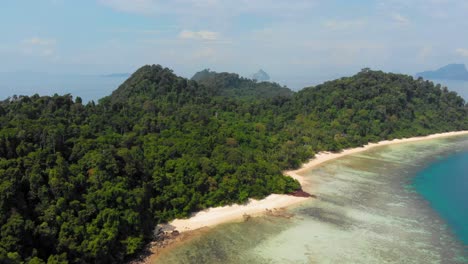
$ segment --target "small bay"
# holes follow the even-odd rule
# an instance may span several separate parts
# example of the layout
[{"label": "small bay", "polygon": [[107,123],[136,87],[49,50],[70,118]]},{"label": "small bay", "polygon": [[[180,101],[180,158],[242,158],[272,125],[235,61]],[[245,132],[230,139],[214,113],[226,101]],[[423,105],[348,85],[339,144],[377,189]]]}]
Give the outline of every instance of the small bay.
[{"label": "small bay", "polygon": [[[400,144],[376,148],[368,151],[351,155],[328,162],[310,171],[304,173],[310,183],[305,189],[319,197],[286,211],[294,217],[265,216],[251,219],[245,222],[224,224],[206,231],[202,235],[196,236],[177,247],[162,253],[156,263],[468,263],[468,249],[458,233],[461,229],[454,228],[452,221],[445,216],[418,185],[418,181],[424,181],[426,187],[431,186],[441,187],[437,182],[429,183],[426,177],[434,177],[434,172],[429,175],[423,171],[441,167],[441,171],[447,171],[446,166],[461,165],[460,171],[466,173],[466,168],[459,156],[465,157],[468,147],[468,136],[455,137]],[[461,190],[467,190],[459,182],[449,183],[458,179],[445,176],[442,180],[436,177],[431,181],[447,181],[445,191],[449,193],[454,184]],[[452,211],[457,206],[466,206],[466,202],[461,204],[456,199],[457,204],[448,205]],[[461,220],[467,220],[463,214],[467,211],[460,207],[456,211],[461,213]],[[442,202],[446,205],[454,200]],[[431,193],[438,193],[431,189]]]}]

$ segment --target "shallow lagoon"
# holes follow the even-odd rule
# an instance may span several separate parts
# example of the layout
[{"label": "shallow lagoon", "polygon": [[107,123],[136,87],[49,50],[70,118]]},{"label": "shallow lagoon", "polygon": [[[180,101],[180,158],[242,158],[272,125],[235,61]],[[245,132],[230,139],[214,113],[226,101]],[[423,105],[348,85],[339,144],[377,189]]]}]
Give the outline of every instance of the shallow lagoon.
[{"label": "shallow lagoon", "polygon": [[319,198],[287,210],[295,215],[291,218],[266,216],[252,219],[246,222],[221,225],[193,238],[172,250],[161,255],[156,263],[468,263],[468,249],[447,225],[445,221],[416,190],[413,185],[414,176],[435,162],[455,153],[468,152],[468,136],[458,137],[402,144],[378,148],[332,161],[304,174],[308,177],[311,183],[307,191],[316,194]]}]

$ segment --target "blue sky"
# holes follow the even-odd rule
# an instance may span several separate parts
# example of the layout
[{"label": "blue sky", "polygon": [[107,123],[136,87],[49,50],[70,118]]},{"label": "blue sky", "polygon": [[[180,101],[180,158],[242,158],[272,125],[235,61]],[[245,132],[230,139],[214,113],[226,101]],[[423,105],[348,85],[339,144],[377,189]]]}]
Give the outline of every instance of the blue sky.
[{"label": "blue sky", "polygon": [[0,72],[30,71],[35,72],[94,74],[121,72],[131,72],[145,64],[160,64],[171,68],[180,75],[189,76],[200,69],[209,68],[219,71],[230,71],[247,75],[261,68],[279,79],[284,79],[308,76],[312,78],[330,78],[353,73],[364,67],[413,74],[419,71],[436,68],[449,63],[464,63],[468,61],[468,20],[464,18],[468,12],[468,2],[463,0],[326,0],[237,0],[39,0],[3,0],[0,11]]}]

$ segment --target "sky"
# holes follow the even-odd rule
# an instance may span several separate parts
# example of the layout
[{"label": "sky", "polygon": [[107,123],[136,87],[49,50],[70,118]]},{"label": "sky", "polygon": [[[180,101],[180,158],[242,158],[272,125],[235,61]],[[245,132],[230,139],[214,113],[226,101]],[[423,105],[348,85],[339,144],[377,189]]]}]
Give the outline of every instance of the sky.
[{"label": "sky", "polygon": [[185,77],[189,77],[198,71],[207,68],[217,71],[237,72],[246,76],[262,68],[275,79],[285,80],[297,78],[323,79],[352,74],[365,67],[387,71],[413,74],[420,71],[437,68],[449,63],[468,63],[468,1],[461,0],[278,0],[53,0],[3,0],[0,9],[0,72],[44,72],[54,74],[99,74],[132,72],[144,64],[160,64]]}]

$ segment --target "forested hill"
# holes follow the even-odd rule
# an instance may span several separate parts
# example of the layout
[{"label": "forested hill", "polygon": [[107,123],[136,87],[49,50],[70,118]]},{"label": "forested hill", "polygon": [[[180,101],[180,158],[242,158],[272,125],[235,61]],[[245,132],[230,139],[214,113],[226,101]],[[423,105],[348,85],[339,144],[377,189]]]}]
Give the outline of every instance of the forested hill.
[{"label": "forested hill", "polygon": [[[180,103],[184,103],[194,98],[209,98],[219,94],[218,88],[203,86],[199,86],[196,81],[191,81],[175,75],[172,70],[163,67],[159,65],[146,65],[139,69],[117,89],[112,93],[109,99],[114,103],[132,103],[128,101],[139,101],[152,100],[167,97],[171,101],[177,101]],[[191,97],[189,98],[181,98],[185,96]]]},{"label": "forested hill", "polygon": [[378,140],[423,135],[439,132],[468,129],[467,106],[459,96],[429,82],[403,75],[390,74],[366,69],[352,77],[344,78],[283,96],[273,86],[270,97],[254,93],[233,94],[221,91],[237,90],[237,86],[226,80],[238,80],[242,91],[245,80],[229,77],[219,84],[185,79],[158,65],[142,67],[111,95],[100,100],[83,105],[80,98],[69,95],[13,97],[0,103],[0,263],[120,263],[135,256],[151,238],[154,225],[209,207],[247,201],[249,197],[261,198],[271,193],[287,193],[299,188],[297,181],[282,175],[281,170],[296,167],[319,151],[340,149]]},{"label": "forested hill", "polygon": [[364,69],[354,76],[327,82],[319,86],[306,88],[297,92],[284,111],[290,113],[289,119],[294,119],[294,125],[288,125],[287,130],[296,129],[292,133],[298,144],[320,146],[319,149],[337,150],[384,139],[389,139],[425,135],[436,132],[463,130],[468,128],[468,109],[463,99],[455,93],[422,78],[414,79],[410,76]]},{"label": "forested hill", "polygon": [[294,93],[289,88],[280,86],[279,84],[270,82],[258,82],[254,80],[241,77],[238,74],[225,72],[219,73],[206,69],[196,73],[191,79],[207,87],[217,90],[219,95],[242,98],[243,99],[247,99],[270,98],[278,96],[290,96]]}]

